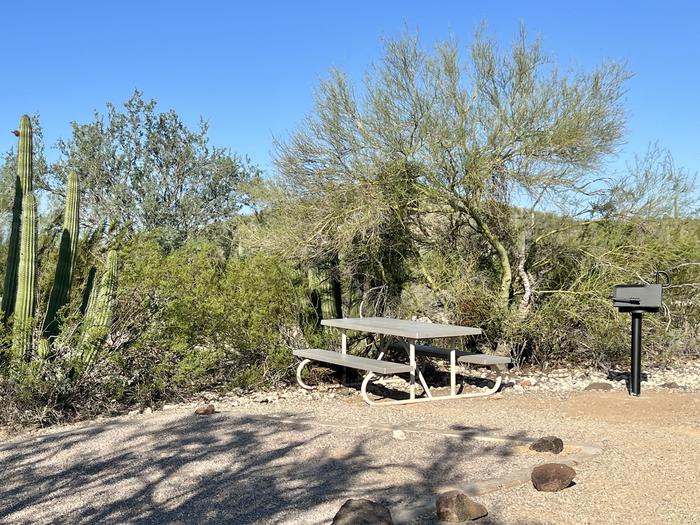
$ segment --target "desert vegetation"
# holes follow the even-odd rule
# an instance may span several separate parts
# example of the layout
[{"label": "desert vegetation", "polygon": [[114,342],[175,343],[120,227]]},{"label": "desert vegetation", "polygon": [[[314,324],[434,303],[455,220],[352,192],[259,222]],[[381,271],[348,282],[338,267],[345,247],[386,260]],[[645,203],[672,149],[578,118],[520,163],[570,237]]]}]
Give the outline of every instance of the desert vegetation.
[{"label": "desert vegetation", "polygon": [[[631,72],[609,61],[589,70],[564,71],[523,31],[506,50],[480,32],[467,48],[449,40],[426,49],[413,35],[386,42],[382,59],[368,69],[361,85],[335,70],[317,88],[314,110],[290,133],[274,143],[275,172],[264,173],[244,155],[210,144],[206,122],[191,130],[173,110],[164,111],[137,91],[122,107],[110,104],[89,122],[73,123],[71,135],[57,142],[58,160],[46,161],[40,117],[20,117],[17,148],[7,153],[0,168],[2,219],[0,258],[4,281],[0,343],[0,422],[45,424],[177,399],[210,389],[261,388],[289,380],[295,345],[333,345],[331,335],[318,328],[322,317],[382,315],[482,326],[486,335],[475,343],[484,351],[511,355],[517,363],[544,367],[565,361],[606,366],[624,361],[628,354],[628,319],[615,311],[609,298],[613,284],[653,280],[656,269],[670,272],[674,284],[665,291],[666,309],[645,324],[645,359],[660,363],[700,356],[700,223],[694,176],[675,164],[671,152],[655,144],[630,162],[624,174],[608,169],[624,141],[627,116],[623,98]],[[362,353],[366,345],[356,339],[354,352]]]}]

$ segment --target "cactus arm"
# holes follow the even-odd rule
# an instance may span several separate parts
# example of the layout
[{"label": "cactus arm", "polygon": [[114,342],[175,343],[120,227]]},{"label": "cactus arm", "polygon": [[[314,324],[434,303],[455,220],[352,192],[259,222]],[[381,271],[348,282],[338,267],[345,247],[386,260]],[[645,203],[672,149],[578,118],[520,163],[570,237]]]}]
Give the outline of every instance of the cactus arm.
[{"label": "cactus arm", "polygon": [[32,191],[32,128],[29,116],[23,115],[20,122],[17,167],[17,177],[15,181],[15,193],[13,206],[6,272],[4,280],[3,296],[2,300],[3,320],[6,324],[8,319],[14,312],[17,290],[17,283],[19,262],[22,203],[24,194]]},{"label": "cactus arm", "polygon": [[87,310],[82,334],[78,349],[79,364],[80,368],[79,373],[83,373],[93,365],[99,350],[108,335],[112,323],[113,305],[117,282],[117,254],[115,250],[110,250],[107,261],[107,266],[95,298],[89,305]]},{"label": "cactus arm", "polygon": [[22,215],[21,244],[19,262],[17,295],[15,305],[15,315],[13,329],[13,354],[17,359],[25,360],[29,359],[32,343],[32,336],[36,289],[36,203],[33,195],[30,191],[24,195],[22,205],[23,211]]},{"label": "cactus arm", "polygon": [[70,173],[68,183],[64,221],[56,267],[54,282],[51,291],[43,326],[43,336],[48,339],[57,336],[60,330],[58,315],[59,309],[69,302],[77,254],[79,230],[79,192],[78,179],[76,173]]}]

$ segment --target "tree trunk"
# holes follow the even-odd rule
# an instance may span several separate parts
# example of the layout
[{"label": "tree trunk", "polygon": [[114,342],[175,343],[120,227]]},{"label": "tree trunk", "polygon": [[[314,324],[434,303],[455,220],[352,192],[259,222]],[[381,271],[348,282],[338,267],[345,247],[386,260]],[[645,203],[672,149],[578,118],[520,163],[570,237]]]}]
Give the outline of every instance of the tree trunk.
[{"label": "tree trunk", "polygon": [[504,310],[507,309],[510,296],[510,291],[512,280],[512,274],[509,256],[507,250],[503,244],[493,233],[477,211],[473,207],[469,207],[469,212],[486,240],[496,250],[500,267],[501,275],[501,281],[498,295],[499,307]]}]

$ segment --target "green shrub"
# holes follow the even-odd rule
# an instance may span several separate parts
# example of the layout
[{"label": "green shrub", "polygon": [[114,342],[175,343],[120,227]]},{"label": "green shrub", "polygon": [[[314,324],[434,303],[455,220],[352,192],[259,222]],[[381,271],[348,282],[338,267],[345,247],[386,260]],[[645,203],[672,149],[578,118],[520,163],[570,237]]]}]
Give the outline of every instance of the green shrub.
[{"label": "green shrub", "polygon": [[124,340],[119,349],[124,367],[137,372],[141,390],[146,397],[157,398],[194,393],[203,389],[219,388],[227,385],[250,386],[276,381],[286,376],[291,365],[290,337],[298,333],[299,293],[292,269],[278,259],[260,255],[248,258],[226,260],[220,249],[213,244],[201,241],[191,242],[166,255],[162,253],[157,242],[140,240],[124,249],[125,273],[122,278],[117,311],[118,322],[124,324]]}]

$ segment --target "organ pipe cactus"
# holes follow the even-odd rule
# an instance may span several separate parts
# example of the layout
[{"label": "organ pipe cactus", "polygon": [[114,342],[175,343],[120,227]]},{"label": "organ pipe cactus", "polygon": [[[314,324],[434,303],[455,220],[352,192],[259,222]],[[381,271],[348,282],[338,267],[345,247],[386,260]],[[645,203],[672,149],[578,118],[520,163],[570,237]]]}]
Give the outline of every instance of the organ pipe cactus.
[{"label": "organ pipe cactus", "polygon": [[104,342],[111,329],[113,304],[117,282],[117,254],[115,250],[111,250],[108,255],[106,269],[102,277],[99,289],[96,290],[94,298],[89,301],[78,351],[80,372],[84,372],[94,364],[97,352]]},{"label": "organ pipe cactus", "polygon": [[[21,118],[20,129],[14,133],[19,137],[17,176],[15,182],[15,197],[2,304],[4,323],[13,317],[12,334],[12,355],[20,370],[23,362],[29,360],[32,354],[35,311],[37,300],[37,205],[32,188],[32,131],[30,118],[25,115]],[[60,333],[58,314],[62,307],[69,303],[76,265],[79,231],[79,188],[78,177],[74,172],[68,176],[64,221],[54,279],[44,320],[40,327],[43,336],[35,347],[40,361],[51,357],[52,340]],[[111,251],[108,256],[106,270],[99,287],[94,286],[95,268],[91,268],[80,311],[85,317],[81,336],[76,353],[84,365],[80,370],[85,370],[95,359],[97,352],[108,334],[112,319],[112,304],[115,291],[117,265],[116,252]]]},{"label": "organ pipe cactus", "polygon": [[54,280],[50,295],[46,314],[43,325],[43,337],[48,338],[55,337],[59,332],[59,324],[58,313],[61,308],[69,302],[70,294],[77,255],[79,228],[79,187],[77,174],[73,172],[69,174],[66,198],[66,204],[63,229],[60,242],[59,251]]},{"label": "organ pipe cactus", "polygon": [[310,294],[310,299],[316,313],[317,320],[317,324],[323,319],[338,318],[342,317],[342,306],[340,282],[337,275],[334,267],[328,268],[317,268],[313,267],[308,269],[308,283]]},{"label": "organ pipe cactus", "polygon": [[36,204],[34,196],[30,191],[24,195],[22,203],[21,238],[21,245],[19,259],[17,293],[14,316],[13,337],[13,354],[23,361],[29,358],[32,345],[33,320],[35,304],[36,289]]},{"label": "organ pipe cactus", "polygon": [[29,115],[22,115],[20,122],[20,129],[14,133],[19,136],[19,142],[17,164],[17,176],[15,180],[15,192],[9,241],[7,262],[2,299],[3,321],[7,321],[14,311],[17,291],[17,285],[20,251],[20,240],[23,197],[32,191],[32,150],[33,146],[31,121]]}]

